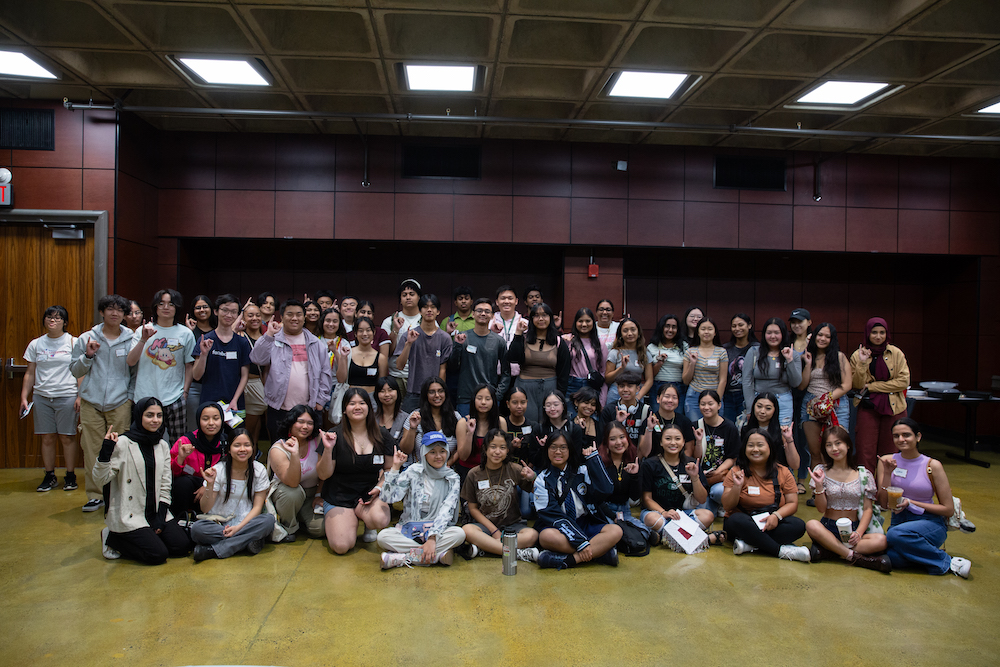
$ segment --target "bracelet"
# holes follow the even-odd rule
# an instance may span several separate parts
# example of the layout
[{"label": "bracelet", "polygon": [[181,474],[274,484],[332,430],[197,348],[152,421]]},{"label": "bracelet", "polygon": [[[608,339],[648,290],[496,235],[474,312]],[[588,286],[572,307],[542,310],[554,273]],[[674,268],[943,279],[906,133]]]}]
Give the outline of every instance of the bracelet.
[{"label": "bracelet", "polygon": [[825,489],[821,491],[819,490],[814,490],[814,495],[825,495]]},{"label": "bracelet", "polygon": [[785,518],[776,511],[771,514],[776,517],[779,523]]}]

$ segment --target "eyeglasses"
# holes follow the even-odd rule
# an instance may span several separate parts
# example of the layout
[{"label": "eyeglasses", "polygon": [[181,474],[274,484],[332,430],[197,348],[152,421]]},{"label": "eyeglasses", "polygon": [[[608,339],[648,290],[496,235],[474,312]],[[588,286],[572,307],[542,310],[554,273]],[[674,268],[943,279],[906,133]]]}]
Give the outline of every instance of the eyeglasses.
[{"label": "eyeglasses", "polygon": [[446,394],[446,391],[442,389],[428,389],[428,395],[442,395]]},{"label": "eyeglasses", "polygon": [[314,422],[311,420],[297,419],[295,423],[298,425],[305,426],[314,426]]},{"label": "eyeglasses", "polygon": [[493,310],[489,309],[477,309],[473,312],[477,315],[492,315]]},{"label": "eyeglasses", "polygon": [[171,302],[160,302],[156,304],[157,309],[158,308],[163,309],[174,307],[176,305]]},{"label": "eyeglasses", "polygon": [[60,316],[56,315],[54,316],[47,316],[45,319],[49,321],[61,321],[64,319]]},{"label": "eyeglasses", "polygon": [[569,451],[569,447],[564,444],[554,444],[548,447],[549,451]]},{"label": "eyeglasses", "polygon": [[220,313],[233,316],[238,315],[239,311],[238,309],[220,308],[219,311]]}]

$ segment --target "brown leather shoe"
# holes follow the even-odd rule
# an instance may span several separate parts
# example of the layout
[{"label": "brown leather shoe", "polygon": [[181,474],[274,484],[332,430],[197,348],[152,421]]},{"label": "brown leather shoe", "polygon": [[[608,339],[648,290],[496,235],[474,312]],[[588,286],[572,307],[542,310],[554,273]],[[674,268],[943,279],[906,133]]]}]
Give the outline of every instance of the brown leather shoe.
[{"label": "brown leather shoe", "polygon": [[887,555],[875,556],[866,556],[855,553],[854,559],[850,561],[852,565],[858,566],[867,569],[875,570],[884,573],[890,573],[892,569],[891,561]]}]

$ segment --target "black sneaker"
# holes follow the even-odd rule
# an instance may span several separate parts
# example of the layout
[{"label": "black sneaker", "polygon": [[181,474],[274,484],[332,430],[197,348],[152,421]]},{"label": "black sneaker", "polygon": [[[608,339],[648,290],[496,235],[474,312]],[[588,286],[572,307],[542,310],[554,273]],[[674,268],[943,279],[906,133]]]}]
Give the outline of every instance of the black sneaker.
[{"label": "black sneaker", "polygon": [[248,543],[246,549],[249,555],[256,555],[261,552],[264,546],[264,538],[258,538]]},{"label": "black sneaker", "polygon": [[812,496],[814,497],[810,497],[806,502],[806,505],[810,507],[814,507],[816,506],[815,501],[815,496]]},{"label": "black sneaker", "polygon": [[57,486],[58,481],[54,471],[46,471],[43,481],[38,486],[36,489],[37,492],[49,492]]},{"label": "black sneaker", "polygon": [[74,472],[67,472],[64,479],[63,490],[66,491],[72,491],[78,489],[77,479]]},{"label": "black sneaker", "polygon": [[82,508],[82,512],[94,512],[98,510],[105,505],[103,499],[89,499]]}]

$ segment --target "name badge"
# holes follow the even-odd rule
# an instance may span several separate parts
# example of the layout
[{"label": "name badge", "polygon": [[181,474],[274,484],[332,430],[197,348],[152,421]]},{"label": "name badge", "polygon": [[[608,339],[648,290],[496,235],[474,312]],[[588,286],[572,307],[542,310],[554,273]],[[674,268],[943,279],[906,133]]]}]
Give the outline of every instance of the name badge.
[{"label": "name badge", "polygon": [[706,360],[706,367],[711,368],[718,368],[719,364],[719,360],[715,358],[711,358]]},{"label": "name badge", "polygon": [[123,348],[117,348],[116,351],[116,356],[119,357],[123,357],[127,355],[127,351]]},{"label": "name badge", "polygon": [[532,427],[528,425],[525,425],[522,429],[522,434],[527,435],[531,433],[532,431]]},{"label": "name badge", "polygon": [[175,338],[168,338],[167,341],[167,345],[171,347],[179,345],[179,339]]},{"label": "name badge", "polygon": [[195,471],[193,467],[189,465],[185,465],[183,468],[183,472],[189,475],[193,475]]},{"label": "name badge", "polygon": [[896,467],[893,471],[892,475],[897,477],[906,478],[908,471],[905,469]]},{"label": "name badge", "polygon": [[748,486],[747,489],[748,495],[755,496],[759,496],[760,494],[760,487],[752,486]]},{"label": "name badge", "polygon": [[373,459],[372,460],[374,465],[380,465],[384,464],[384,456],[382,455],[373,455]]},{"label": "name badge", "polygon": [[680,474],[682,475],[678,475],[678,481],[681,483],[690,483],[691,481],[690,476],[686,474]]},{"label": "name badge", "polygon": [[724,443],[724,439],[719,436],[715,436],[713,437],[714,445],[719,448],[723,447]]},{"label": "name badge", "polygon": [[367,368],[366,370],[367,376],[376,376],[377,374],[377,368]]},{"label": "name badge", "polygon": [[275,340],[274,342],[274,346],[280,348],[280,347],[284,347],[285,345],[283,342]]},{"label": "name badge", "polygon": [[478,483],[478,489],[483,490],[487,489],[491,486],[489,480],[480,480]]},{"label": "name badge", "polygon": [[477,352],[477,347],[473,345],[469,345],[466,347],[466,351],[471,354],[476,354]]},{"label": "name badge", "polygon": [[349,344],[352,348],[357,346],[357,341],[355,340],[351,341],[349,341]]},{"label": "name badge", "polygon": [[236,351],[226,351],[225,354],[225,359],[228,360],[236,360],[238,355]]},{"label": "name badge", "polygon": [[658,424],[656,425],[655,425],[653,430],[657,433],[661,433],[662,431],[662,426]]}]

